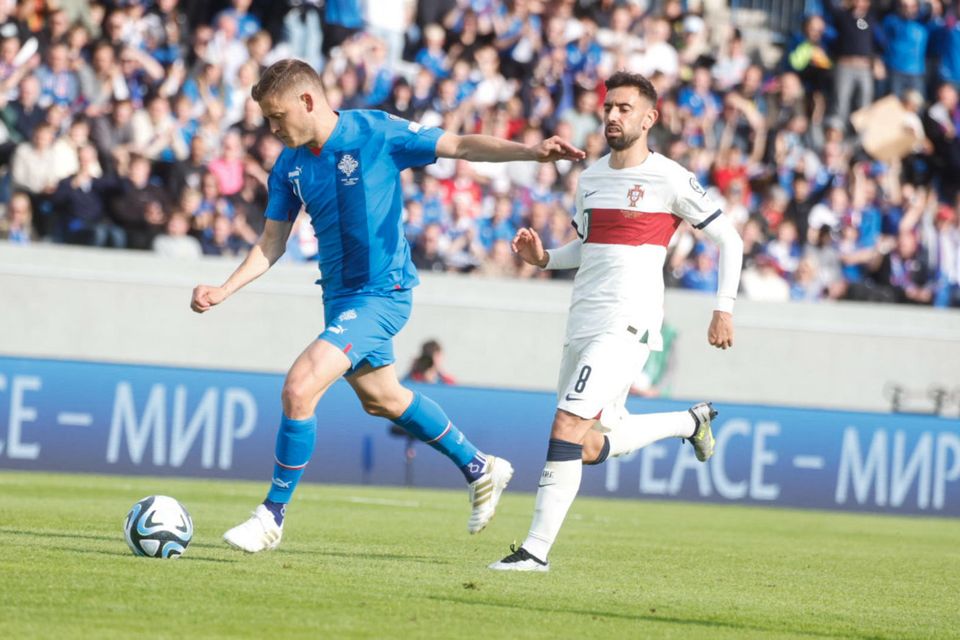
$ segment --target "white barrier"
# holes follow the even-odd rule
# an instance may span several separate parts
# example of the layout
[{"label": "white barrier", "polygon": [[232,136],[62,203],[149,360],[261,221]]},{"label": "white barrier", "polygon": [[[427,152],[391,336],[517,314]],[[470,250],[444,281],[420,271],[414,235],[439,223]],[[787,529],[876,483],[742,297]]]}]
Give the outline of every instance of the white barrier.
[{"label": "white barrier", "polygon": [[[218,284],[236,267],[237,259],[205,259],[194,262],[172,261],[141,253],[52,246],[22,247],[0,244],[0,354],[87,360],[281,372],[322,328],[322,308],[315,264],[279,264],[260,280],[214,311],[198,317],[188,307],[191,288],[198,282]],[[752,403],[876,410],[890,408],[882,389],[891,382],[920,391],[935,385],[960,389],[960,311],[849,303],[785,304],[738,302],[735,318],[737,329],[735,349],[720,353],[705,343],[713,297],[671,289],[667,295],[667,319],[678,331],[671,387],[674,396]],[[404,371],[424,339],[437,338],[446,347],[447,367],[464,385],[550,390],[555,384],[571,283],[491,280],[467,276],[423,274],[410,323],[397,340],[398,368]]]}]

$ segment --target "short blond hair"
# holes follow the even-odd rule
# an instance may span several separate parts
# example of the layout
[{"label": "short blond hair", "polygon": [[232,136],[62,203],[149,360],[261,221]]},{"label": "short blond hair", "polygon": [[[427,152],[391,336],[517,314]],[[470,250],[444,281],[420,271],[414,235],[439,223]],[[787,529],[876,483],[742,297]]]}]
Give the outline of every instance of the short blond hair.
[{"label": "short blond hair", "polygon": [[318,90],[322,91],[323,87],[319,74],[308,63],[295,59],[283,59],[272,64],[264,71],[260,79],[251,89],[251,96],[257,103],[269,95],[281,95],[296,87],[309,86]]}]

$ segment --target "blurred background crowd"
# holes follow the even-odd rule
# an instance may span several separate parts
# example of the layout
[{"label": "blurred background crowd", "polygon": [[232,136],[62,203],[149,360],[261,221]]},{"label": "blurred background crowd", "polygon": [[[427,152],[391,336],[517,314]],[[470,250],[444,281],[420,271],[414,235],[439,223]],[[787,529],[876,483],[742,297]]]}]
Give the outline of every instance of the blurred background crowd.
[{"label": "blurred background crowd", "polygon": [[[15,243],[47,242],[147,250],[171,256],[242,255],[262,230],[267,176],[283,145],[269,131],[249,93],[264,68],[276,59],[299,56],[320,70],[334,109],[375,108],[456,133],[486,133],[530,144],[557,133],[587,151],[586,162],[485,164],[442,160],[422,170],[404,172],[405,228],[418,269],[510,277],[573,277],[521,266],[508,245],[518,226],[535,227],[550,248],[574,238],[570,223],[578,174],[607,151],[601,125],[604,79],[619,68],[649,76],[660,93],[660,122],[651,132],[651,147],[691,169],[732,218],[745,240],[742,297],[763,300],[852,299],[960,307],[960,142],[956,135],[960,119],[960,4],[938,0],[808,0],[794,4],[713,0],[113,0],[0,0],[0,240]],[[669,248],[665,277],[668,286],[715,292],[717,251],[685,224]],[[295,225],[286,260],[310,260],[317,242],[304,213]],[[781,26],[768,25],[764,5],[797,9]]]}]

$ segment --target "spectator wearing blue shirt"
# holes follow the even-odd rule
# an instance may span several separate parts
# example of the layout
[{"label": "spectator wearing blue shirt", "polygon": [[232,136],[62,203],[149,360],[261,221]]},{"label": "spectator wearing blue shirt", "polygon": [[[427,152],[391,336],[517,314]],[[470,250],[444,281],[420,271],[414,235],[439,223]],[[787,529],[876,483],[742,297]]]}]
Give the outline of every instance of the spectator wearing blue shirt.
[{"label": "spectator wearing blue shirt", "polygon": [[[364,22],[359,0],[326,0],[324,8],[323,47],[323,54],[329,56],[330,50],[340,45],[349,38],[362,30],[364,26]],[[306,4],[315,4],[313,1]]]},{"label": "spectator wearing blue shirt", "polygon": [[941,82],[949,82],[955,85],[960,84],[960,20],[955,12],[951,14],[934,32],[931,36],[931,46],[939,59],[938,77]]},{"label": "spectator wearing blue shirt", "polygon": [[491,216],[480,221],[478,225],[479,240],[489,253],[492,249],[494,244],[500,240],[511,241],[516,233],[516,229],[511,221],[513,210],[513,203],[509,196],[502,195],[497,197],[493,212]]},{"label": "spectator wearing blue shirt", "polygon": [[925,88],[925,60],[931,27],[928,7],[921,16],[918,0],[898,0],[898,12],[888,15],[883,22],[883,32],[886,43],[885,62],[889,72],[890,92],[895,95],[901,96],[911,89],[923,93]]},{"label": "spectator wearing blue shirt", "polygon": [[440,25],[433,24],[425,26],[424,37],[425,46],[416,54],[415,62],[431,72],[437,78],[445,78],[448,73],[448,62],[447,55],[443,48],[446,36],[444,29]]},{"label": "spectator wearing blue shirt", "polygon": [[527,0],[506,0],[501,7],[499,15],[493,20],[497,37],[495,45],[501,56],[501,72],[506,78],[521,79],[529,76],[543,45],[541,35],[543,31],[541,17],[531,12]]},{"label": "spectator wearing blue shirt", "polygon": [[403,228],[405,237],[408,243],[412,246],[416,245],[417,240],[422,234],[425,228],[422,202],[412,198],[405,203]]},{"label": "spectator wearing blue shirt", "polygon": [[217,23],[221,15],[227,15],[231,17],[236,21],[238,36],[241,40],[245,40],[259,31],[261,27],[260,20],[249,12],[251,0],[231,0],[231,8],[221,11],[214,22]]},{"label": "spectator wearing blue shirt", "polygon": [[581,80],[586,79],[596,80],[597,74],[603,55],[603,49],[596,41],[597,24],[589,18],[581,19],[582,32],[580,38],[567,44],[566,48],[567,56],[567,64],[571,72],[579,76]]},{"label": "spectator wearing blue shirt", "polygon": [[688,143],[695,147],[704,145],[704,132],[711,127],[722,109],[722,104],[711,88],[712,78],[710,68],[703,65],[695,67],[692,86],[684,86],[679,92],[677,102],[679,109],[688,113],[697,124],[689,133]]},{"label": "spectator wearing blue shirt", "polygon": [[440,183],[436,178],[428,174],[424,177],[422,194],[423,216],[425,225],[434,224],[439,224],[446,226],[448,217],[447,208],[444,201]]},{"label": "spectator wearing blue shirt", "polygon": [[41,93],[39,103],[43,108],[51,105],[74,106],[79,96],[79,81],[76,74],[69,67],[69,48],[64,44],[54,44],[49,50],[47,56],[47,64],[42,66],[35,72],[40,83]]},{"label": "spectator wearing blue shirt", "polygon": [[697,251],[694,257],[694,267],[685,271],[680,282],[683,288],[699,291],[708,292],[715,292],[717,287],[718,279],[718,272],[712,254],[704,247],[700,247]]}]

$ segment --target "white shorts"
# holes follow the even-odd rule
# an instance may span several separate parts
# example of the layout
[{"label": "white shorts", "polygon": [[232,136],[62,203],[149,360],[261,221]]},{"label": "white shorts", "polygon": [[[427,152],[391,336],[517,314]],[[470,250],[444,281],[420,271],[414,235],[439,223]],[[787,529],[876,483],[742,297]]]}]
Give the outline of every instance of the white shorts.
[{"label": "white shorts", "polygon": [[572,341],[564,346],[558,384],[558,408],[582,418],[599,420],[595,427],[606,432],[619,421],[625,410],[625,402],[631,386],[642,370],[650,351],[647,345],[641,342],[638,334],[625,331],[621,334],[604,334],[587,339]]}]

